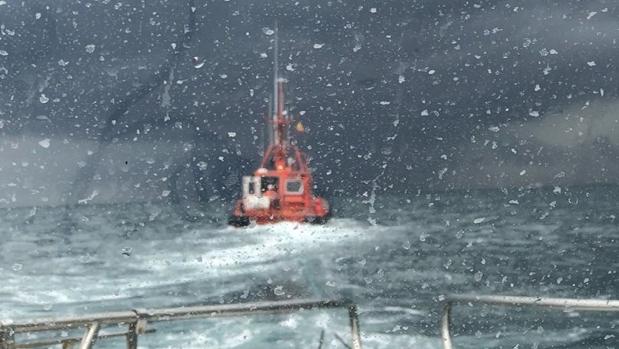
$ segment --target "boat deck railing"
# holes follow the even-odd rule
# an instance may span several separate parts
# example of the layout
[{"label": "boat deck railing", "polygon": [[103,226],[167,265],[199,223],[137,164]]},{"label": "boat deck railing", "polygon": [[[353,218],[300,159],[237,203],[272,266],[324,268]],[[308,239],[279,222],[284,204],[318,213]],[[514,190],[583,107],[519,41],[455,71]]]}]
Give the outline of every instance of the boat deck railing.
[{"label": "boat deck railing", "polygon": [[[91,349],[98,340],[115,337],[126,337],[126,349],[137,349],[139,336],[155,331],[146,327],[150,322],[158,322],[205,318],[239,316],[267,314],[290,313],[305,310],[311,310],[331,308],[346,308],[348,312],[352,342],[349,347],[353,349],[361,349],[361,342],[357,307],[354,303],[343,300],[291,300],[289,301],[279,301],[222,305],[214,305],[192,306],[157,309],[136,309],[128,311],[102,313],[83,316],[61,318],[41,320],[18,323],[0,323],[0,349],[13,349],[46,347],[54,345],[61,345],[63,349],[72,349],[79,345],[78,349]],[[37,333],[47,334],[48,338],[32,340],[22,343],[16,343],[16,335],[36,334]],[[85,334],[76,337],[60,336],[53,336],[48,332],[73,330],[83,328]],[[100,333],[100,329],[104,327],[127,328],[123,331]]]},{"label": "boat deck railing", "polygon": [[[61,345],[63,349],[72,349],[79,345],[79,349],[91,349],[98,340],[116,337],[126,337],[126,349],[137,349],[138,336],[154,332],[154,329],[148,327],[149,323],[206,318],[290,313],[305,310],[312,310],[334,308],[346,308],[348,313],[352,345],[344,344],[351,349],[361,349],[361,341],[357,308],[353,302],[342,300],[290,300],[282,301],[218,305],[185,306],[172,308],[152,309],[135,309],[128,311],[103,313],[81,316],[39,320],[20,323],[4,322],[0,323],[0,349],[14,349],[48,347],[54,345]],[[443,349],[454,349],[450,330],[452,318],[451,312],[454,305],[461,304],[472,306],[486,305],[505,306],[524,306],[539,307],[569,311],[619,312],[619,300],[553,298],[489,295],[452,295],[445,298],[440,327]],[[84,332],[82,336],[51,336],[49,332],[56,331],[78,330],[83,328]],[[37,333],[48,335],[43,339],[37,337],[33,340],[17,343],[16,336]],[[126,328],[126,330],[114,332],[99,332],[102,327]],[[320,342],[322,347],[323,331]]]},{"label": "boat deck railing", "polygon": [[566,311],[582,311],[611,312],[619,312],[619,300],[580,299],[560,298],[527,297],[519,296],[484,295],[452,295],[447,297],[444,303],[440,326],[442,343],[444,349],[452,349],[454,348],[450,332],[451,322],[451,310],[454,305],[459,304],[478,305],[515,306],[527,306],[548,308]]}]

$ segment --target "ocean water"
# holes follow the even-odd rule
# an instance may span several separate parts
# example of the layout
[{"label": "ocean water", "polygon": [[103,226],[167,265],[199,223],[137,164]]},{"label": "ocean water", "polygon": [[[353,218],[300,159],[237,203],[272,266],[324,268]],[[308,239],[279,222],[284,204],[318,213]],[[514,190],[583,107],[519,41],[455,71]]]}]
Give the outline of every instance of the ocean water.
[{"label": "ocean water", "polygon": [[[591,186],[587,187],[468,191],[435,193],[380,194],[357,198],[334,197],[335,218],[324,226],[289,223],[236,229],[226,226],[226,204],[218,202],[187,207],[164,202],[4,209],[0,214],[0,320],[9,321],[138,308],[151,308],[190,304],[212,304],[282,299],[351,297],[359,306],[364,348],[440,348],[439,323],[442,297],[450,293],[522,295],[582,298],[619,299],[619,186]],[[462,305],[453,309],[455,348],[619,348],[619,319],[616,314],[568,313],[531,308],[477,307]],[[348,339],[346,311],[331,310],[282,315],[270,315],[155,324],[157,332],[140,337],[140,348],[317,348],[321,330],[325,330],[325,348],[344,348],[335,335]],[[121,340],[100,341],[101,347],[122,347]],[[187,221],[184,211],[202,212],[201,218]]]}]

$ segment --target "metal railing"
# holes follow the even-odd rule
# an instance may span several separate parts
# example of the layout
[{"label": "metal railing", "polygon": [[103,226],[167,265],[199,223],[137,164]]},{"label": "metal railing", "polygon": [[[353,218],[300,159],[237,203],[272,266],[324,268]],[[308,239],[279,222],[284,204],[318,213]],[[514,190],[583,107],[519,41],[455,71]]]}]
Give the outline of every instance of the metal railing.
[{"label": "metal railing", "polygon": [[[0,322],[0,349],[14,349],[43,347],[53,345],[62,345],[62,349],[72,349],[79,343],[79,349],[92,349],[97,340],[112,337],[126,337],[126,349],[137,349],[139,335],[155,332],[146,328],[148,322],[158,322],[189,319],[266,314],[289,313],[302,310],[333,308],[347,308],[349,317],[352,342],[350,348],[355,349],[361,349],[361,342],[357,306],[352,302],[341,300],[297,300],[293,301],[280,301],[223,305],[211,305],[180,307],[159,309],[137,309],[129,311],[94,314],[86,316],[71,317],[41,320],[18,323],[6,323]],[[85,332],[82,336],[74,337],[55,337],[22,343],[16,343],[16,335],[75,329],[84,328]],[[127,332],[100,333],[101,326],[127,326]]]},{"label": "metal railing", "polygon": [[530,306],[550,308],[568,311],[587,311],[610,312],[619,312],[619,300],[576,299],[511,296],[489,295],[452,295],[447,297],[444,303],[443,312],[441,318],[441,337],[444,349],[454,349],[450,333],[451,319],[451,309],[454,304],[483,304],[503,306]]}]

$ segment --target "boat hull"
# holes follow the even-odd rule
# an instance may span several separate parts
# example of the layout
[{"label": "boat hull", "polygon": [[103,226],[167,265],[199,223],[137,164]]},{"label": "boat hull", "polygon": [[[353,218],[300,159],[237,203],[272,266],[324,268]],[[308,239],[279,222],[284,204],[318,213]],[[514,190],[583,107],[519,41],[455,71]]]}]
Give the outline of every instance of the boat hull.
[{"label": "boat hull", "polygon": [[292,207],[285,205],[279,208],[257,209],[245,209],[242,200],[238,200],[234,211],[230,216],[228,220],[229,225],[237,227],[243,227],[251,224],[252,222],[258,224],[271,224],[281,222],[292,222],[316,224],[324,224],[331,218],[331,213],[327,201],[322,198],[314,198],[312,204],[307,207]]}]

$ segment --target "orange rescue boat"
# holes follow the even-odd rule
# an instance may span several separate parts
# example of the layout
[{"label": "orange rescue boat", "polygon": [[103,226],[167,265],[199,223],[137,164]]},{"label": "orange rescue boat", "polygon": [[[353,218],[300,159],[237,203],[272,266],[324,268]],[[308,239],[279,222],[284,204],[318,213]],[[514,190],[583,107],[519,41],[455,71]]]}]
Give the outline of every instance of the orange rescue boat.
[{"label": "orange rescue boat", "polygon": [[[249,225],[252,221],[261,224],[274,223],[284,221],[305,222],[321,224],[326,222],[330,217],[330,209],[327,200],[313,195],[313,179],[305,156],[294,143],[289,140],[289,133],[292,119],[289,113],[285,110],[284,95],[284,79],[279,79],[275,68],[273,110],[269,120],[269,144],[265,151],[260,166],[252,176],[243,176],[242,181],[242,197],[237,200],[228,222],[233,226],[240,227]],[[297,132],[303,130],[302,124],[296,123]],[[277,58],[274,64],[277,68]]]}]

